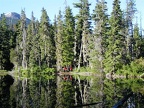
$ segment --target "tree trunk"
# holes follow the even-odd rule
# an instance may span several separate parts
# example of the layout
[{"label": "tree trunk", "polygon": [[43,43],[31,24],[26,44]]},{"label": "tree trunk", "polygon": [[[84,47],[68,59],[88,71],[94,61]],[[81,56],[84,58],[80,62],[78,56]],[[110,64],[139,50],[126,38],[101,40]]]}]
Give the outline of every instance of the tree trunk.
[{"label": "tree trunk", "polygon": [[23,46],[22,57],[22,67],[27,69],[27,65],[26,54],[26,30],[27,29],[23,28],[23,44],[22,42]]},{"label": "tree trunk", "polygon": [[78,71],[80,69],[82,56],[82,44],[81,46],[79,58],[78,65]]}]

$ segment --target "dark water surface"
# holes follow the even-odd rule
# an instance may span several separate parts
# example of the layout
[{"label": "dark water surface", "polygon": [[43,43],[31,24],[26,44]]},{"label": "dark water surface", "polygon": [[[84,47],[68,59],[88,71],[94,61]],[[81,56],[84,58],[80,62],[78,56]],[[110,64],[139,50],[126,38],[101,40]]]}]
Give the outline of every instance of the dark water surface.
[{"label": "dark water surface", "polygon": [[58,76],[42,74],[43,75],[32,74],[34,75],[22,76],[14,76],[6,75],[0,76],[0,108],[144,108],[144,81],[140,79],[119,79],[113,80],[105,79],[100,77],[92,76],[84,76],[58,75]]}]

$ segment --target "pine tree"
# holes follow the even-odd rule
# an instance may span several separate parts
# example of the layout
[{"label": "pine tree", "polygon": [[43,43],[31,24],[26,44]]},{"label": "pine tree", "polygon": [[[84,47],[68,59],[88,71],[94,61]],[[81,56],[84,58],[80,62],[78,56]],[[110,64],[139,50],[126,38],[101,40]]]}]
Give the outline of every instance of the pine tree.
[{"label": "pine tree", "polygon": [[9,70],[10,64],[10,33],[9,35],[10,31],[9,32],[8,27],[6,23],[6,19],[4,15],[2,15],[2,20],[0,22],[0,69],[5,70]]},{"label": "pine tree", "polygon": [[22,37],[22,66],[23,68],[27,68],[28,64],[27,63],[27,54],[26,56],[27,52],[26,47],[27,47],[26,42],[27,42],[26,37],[27,37],[26,28],[26,17],[25,12],[23,9],[21,12],[21,23]]},{"label": "pine tree", "polygon": [[30,67],[38,66],[41,67],[41,56],[40,41],[40,36],[38,32],[39,30],[39,21],[37,21],[39,20],[35,21],[35,36],[33,36],[33,44],[30,52],[29,63]]},{"label": "pine tree", "polygon": [[126,27],[127,41],[127,53],[130,57],[130,60],[133,60],[134,59],[133,44],[134,44],[133,41],[133,20],[136,10],[137,12],[135,5],[135,0],[126,0],[127,5],[126,10],[125,14],[126,13],[125,19],[126,19],[125,23],[127,28]]},{"label": "pine tree", "polygon": [[81,45],[82,33],[83,29],[82,31],[83,24],[82,13],[82,5],[79,3],[75,3],[77,4],[74,4],[76,8],[77,8],[81,9],[79,10],[79,14],[74,18],[76,18],[76,22],[75,35],[74,51],[74,64],[75,66],[73,67],[77,67],[78,65],[78,60],[80,53]]},{"label": "pine tree", "polygon": [[133,55],[134,59],[138,59],[140,56],[140,49],[142,42],[142,38],[140,36],[138,24],[136,23],[134,27],[133,42],[134,40],[133,45]]},{"label": "pine tree", "polygon": [[103,62],[105,55],[105,53],[107,48],[107,44],[108,44],[106,40],[108,38],[107,34],[108,30],[108,21],[107,8],[105,0],[100,0],[102,1],[97,2],[95,9],[93,12],[92,18],[93,18],[95,26],[94,29],[94,33],[91,39],[91,43],[90,48],[91,48],[90,55],[91,53],[90,58],[90,67],[94,68],[99,72],[101,71],[102,73],[104,66],[103,67]]},{"label": "pine tree", "polygon": [[45,9],[43,7],[42,12],[42,13],[40,21],[40,25],[39,29],[40,41],[39,39],[40,43],[41,59],[41,65],[50,67],[53,65],[51,64],[52,58],[52,52],[53,48],[51,39],[50,28],[51,30],[50,20]]},{"label": "pine tree", "polygon": [[38,32],[38,26],[36,29],[36,23],[35,18],[33,13],[32,11],[31,17],[31,21],[29,25],[28,24],[27,35],[27,51],[28,65],[29,67],[38,66],[38,59],[37,61],[38,57],[37,56],[41,54],[38,54],[40,49],[39,48],[38,44],[39,46],[39,38],[37,30]]},{"label": "pine tree", "polygon": [[55,37],[55,27],[52,23],[50,26],[50,33],[51,47],[51,66],[54,67],[55,67],[56,63],[56,52],[55,54],[56,50]]},{"label": "pine tree", "polygon": [[61,11],[59,11],[59,15],[57,16],[57,20],[55,17],[55,25],[54,23],[55,27],[55,38],[56,52],[56,64],[57,70],[58,72],[61,68],[62,70],[62,43],[63,29],[63,22],[62,18]]},{"label": "pine tree", "polygon": [[20,19],[16,25],[15,25],[16,39],[16,44],[15,48],[11,51],[11,59],[14,64],[15,68],[18,68],[23,65],[21,65],[22,61],[22,35],[21,30]]},{"label": "pine tree", "polygon": [[74,36],[75,22],[74,18],[72,14],[72,12],[69,6],[67,7],[66,8],[65,12],[64,27],[64,34],[62,38],[62,51],[63,49],[62,54],[62,58],[63,66],[68,66],[72,65],[74,58]]},{"label": "pine tree", "polygon": [[114,0],[113,5],[113,10],[111,14],[110,23],[110,29],[109,36],[107,42],[108,40],[108,48],[106,52],[105,66],[106,68],[105,67],[105,72],[109,72],[114,73],[119,69],[121,68],[124,63],[125,65],[127,61],[126,61],[127,59],[125,51],[126,49],[126,44],[125,37],[126,39],[125,35],[122,34],[124,33],[122,33],[124,25],[122,19],[122,12],[120,8],[120,1],[118,0]]},{"label": "pine tree", "polygon": [[89,5],[88,0],[80,0],[80,3],[75,3],[74,6],[79,9],[79,14],[75,17],[77,18],[76,25],[76,36],[75,38],[77,41],[75,45],[76,45],[75,48],[76,52],[75,50],[76,54],[74,55],[79,57],[77,58],[75,58],[78,65],[78,68],[80,68],[80,66],[88,66],[89,64],[89,59],[88,61],[89,55],[89,50],[88,45],[89,45],[88,43],[91,32],[90,27],[90,14],[89,9],[90,3]]}]

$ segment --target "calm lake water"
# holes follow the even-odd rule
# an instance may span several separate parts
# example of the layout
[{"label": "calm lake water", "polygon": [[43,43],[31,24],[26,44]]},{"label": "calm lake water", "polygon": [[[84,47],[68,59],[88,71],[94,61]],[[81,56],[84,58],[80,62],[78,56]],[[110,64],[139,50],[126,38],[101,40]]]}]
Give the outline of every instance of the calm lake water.
[{"label": "calm lake water", "polygon": [[25,76],[17,75],[12,76],[10,75],[1,75],[0,78],[0,108],[118,108],[119,105],[122,105],[119,108],[144,108],[144,81],[141,79],[118,79],[114,80],[106,79],[99,77],[92,75],[94,76],[83,76],[75,75],[77,76],[67,75],[59,75],[33,74],[34,75],[29,75]]}]

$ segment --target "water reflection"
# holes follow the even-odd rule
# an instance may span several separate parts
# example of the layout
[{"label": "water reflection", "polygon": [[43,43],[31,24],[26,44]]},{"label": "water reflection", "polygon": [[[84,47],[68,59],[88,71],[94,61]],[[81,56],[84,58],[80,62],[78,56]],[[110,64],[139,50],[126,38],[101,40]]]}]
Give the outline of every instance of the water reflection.
[{"label": "water reflection", "polygon": [[11,108],[12,103],[13,105],[14,106],[15,106],[15,102],[11,103],[12,102],[10,102],[12,98],[11,97],[10,90],[10,86],[13,84],[14,80],[10,75],[8,75],[0,77],[0,104],[1,108]]},{"label": "water reflection", "polygon": [[23,77],[19,76],[17,77],[8,75],[4,76],[0,76],[0,104],[1,108],[72,108],[76,107],[81,108],[111,108],[115,106],[117,104],[124,100],[123,105],[122,103],[121,108],[142,108],[144,105],[144,84],[142,80],[138,79],[119,79],[113,80],[105,79],[100,77],[92,76],[82,76],[76,75],[78,76],[67,75],[49,76],[46,74],[34,74],[27,76]]}]

